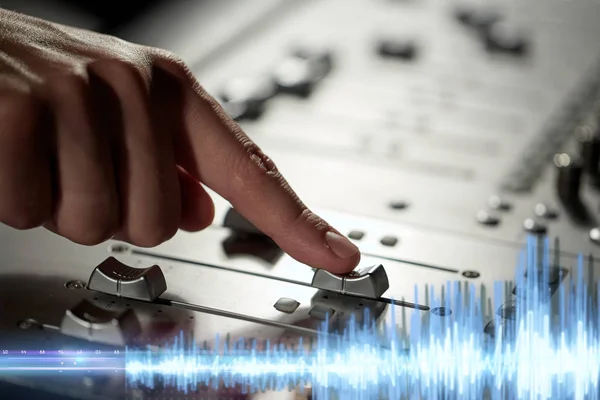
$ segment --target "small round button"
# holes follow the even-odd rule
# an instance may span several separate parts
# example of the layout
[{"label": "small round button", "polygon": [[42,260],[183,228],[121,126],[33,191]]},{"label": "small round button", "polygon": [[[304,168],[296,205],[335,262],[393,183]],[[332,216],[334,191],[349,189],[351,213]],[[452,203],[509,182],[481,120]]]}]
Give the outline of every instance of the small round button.
[{"label": "small round button", "polygon": [[552,208],[547,205],[543,203],[539,203],[534,206],[534,211],[535,215],[541,218],[552,219],[556,219],[558,216],[558,212],[556,209]]},{"label": "small round button", "polygon": [[528,218],[524,221],[523,226],[526,232],[533,234],[541,235],[546,234],[547,230],[546,226],[538,222],[531,218]]},{"label": "small round button", "polygon": [[500,219],[490,214],[486,211],[482,210],[483,211],[479,211],[476,215],[476,218],[477,222],[483,225],[488,226],[496,226],[500,223]]},{"label": "small round button", "polygon": [[493,195],[495,196],[491,196],[488,200],[488,204],[490,208],[497,210],[505,211],[509,211],[512,207],[512,204],[507,201],[507,200],[500,197],[501,196]]},{"label": "small round button", "polygon": [[352,230],[354,231],[349,232],[348,237],[351,239],[356,240],[360,240],[364,237],[365,233],[362,231],[356,230]]},{"label": "small round button", "polygon": [[392,247],[396,245],[398,241],[398,240],[396,237],[392,236],[384,236],[380,241],[381,244],[385,246]]}]

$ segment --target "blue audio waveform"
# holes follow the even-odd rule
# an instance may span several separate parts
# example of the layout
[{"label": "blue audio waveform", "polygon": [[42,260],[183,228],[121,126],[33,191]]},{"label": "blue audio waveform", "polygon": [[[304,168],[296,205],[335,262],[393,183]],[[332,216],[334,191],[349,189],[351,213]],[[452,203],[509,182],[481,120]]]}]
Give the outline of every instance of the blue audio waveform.
[{"label": "blue audio waveform", "polygon": [[[255,341],[224,342],[217,337],[213,351],[195,344],[186,345],[182,335],[170,348],[158,350],[129,350],[126,355],[126,371],[129,385],[156,388],[171,386],[188,393],[199,386],[239,386],[248,392],[271,390],[279,391],[310,384],[315,399],[376,399],[380,398],[483,399],[485,395],[492,399],[598,399],[600,372],[600,290],[595,281],[592,262],[580,257],[576,266],[559,266],[550,261],[549,241],[530,238],[518,262],[515,296],[505,282],[498,282],[493,289],[494,303],[501,306],[492,316],[483,310],[487,301],[472,285],[465,290],[460,282],[448,283],[437,297],[430,288],[427,295],[432,312],[412,310],[406,319],[406,308],[389,308],[388,324],[382,328],[377,322],[358,324],[353,318],[342,332],[332,332],[327,320],[317,339],[309,345],[302,339],[295,347],[267,343],[264,349]],[[368,321],[368,310],[363,321]]]}]

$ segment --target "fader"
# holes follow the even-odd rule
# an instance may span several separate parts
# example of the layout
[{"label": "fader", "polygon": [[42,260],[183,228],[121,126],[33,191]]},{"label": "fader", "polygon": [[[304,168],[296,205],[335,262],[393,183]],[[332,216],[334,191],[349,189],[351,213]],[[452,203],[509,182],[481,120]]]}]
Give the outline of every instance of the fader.
[{"label": "fader", "polygon": [[321,269],[316,270],[312,282],[312,286],[321,289],[337,292],[344,294],[347,293],[371,298],[375,299],[381,297],[389,288],[389,284],[388,277],[384,268],[381,264],[365,268],[359,268],[349,274],[343,275],[337,275]]}]

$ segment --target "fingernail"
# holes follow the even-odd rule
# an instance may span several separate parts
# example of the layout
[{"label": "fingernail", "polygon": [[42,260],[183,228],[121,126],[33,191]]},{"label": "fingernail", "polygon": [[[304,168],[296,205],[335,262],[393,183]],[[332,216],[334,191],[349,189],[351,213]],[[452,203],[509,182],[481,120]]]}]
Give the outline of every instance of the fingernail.
[{"label": "fingernail", "polygon": [[325,241],[328,246],[338,257],[343,259],[348,258],[358,253],[359,250],[357,246],[356,246],[345,237],[337,233],[332,231],[328,231],[325,236]]}]

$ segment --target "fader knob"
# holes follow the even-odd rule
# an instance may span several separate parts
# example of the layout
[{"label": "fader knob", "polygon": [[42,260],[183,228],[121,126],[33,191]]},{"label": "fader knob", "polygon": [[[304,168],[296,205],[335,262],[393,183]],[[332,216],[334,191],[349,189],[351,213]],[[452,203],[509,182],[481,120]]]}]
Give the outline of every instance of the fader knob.
[{"label": "fader knob", "polygon": [[389,282],[386,271],[382,265],[377,265],[369,267],[358,269],[346,275],[337,275],[322,269],[317,269],[312,280],[312,286],[320,289],[369,297],[372,298],[379,298],[389,287]]},{"label": "fader knob", "polygon": [[88,284],[88,289],[116,296],[145,301],[153,301],[166,291],[167,287],[165,278],[161,270],[157,265],[147,268],[132,268],[120,262],[113,257],[109,257],[105,261],[95,268],[90,277]]},{"label": "fader knob", "polygon": [[87,300],[84,300],[72,308],[66,311],[61,323],[60,329],[63,334],[91,341],[118,346],[125,346],[135,337],[141,332],[141,326],[133,310],[129,309],[124,312],[112,312],[96,306]]},{"label": "fader knob", "polygon": [[558,196],[565,206],[568,208],[580,203],[579,194],[580,190],[583,167],[580,161],[572,158],[571,156],[565,153],[554,155],[554,163],[558,171],[557,174],[557,190]]}]

